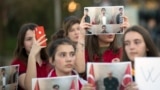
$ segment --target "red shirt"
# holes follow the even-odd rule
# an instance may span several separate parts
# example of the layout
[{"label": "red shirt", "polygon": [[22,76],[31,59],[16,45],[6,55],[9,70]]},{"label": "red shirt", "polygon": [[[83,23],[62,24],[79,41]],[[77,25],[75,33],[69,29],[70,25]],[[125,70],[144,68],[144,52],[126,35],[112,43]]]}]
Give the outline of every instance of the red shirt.
[{"label": "red shirt", "polygon": [[[122,51],[120,48],[117,53],[114,53],[113,50],[110,49],[105,51],[104,52],[101,57],[100,57],[96,55],[94,55],[94,59],[93,62],[112,62],[112,59],[117,58],[119,58],[120,59]],[[85,51],[85,57],[86,63],[89,62],[89,56],[88,51]]]},{"label": "red shirt", "polygon": [[[36,63],[37,73],[37,78],[42,77],[47,77],[48,75],[48,74],[52,68],[50,64],[47,62],[43,61],[41,66],[40,67],[38,63]],[[13,65],[19,65],[19,75],[24,74],[22,73],[26,73],[27,68],[27,64],[26,64],[22,61],[20,59],[17,59],[13,60],[14,61],[10,64]],[[19,87],[18,90],[23,90],[23,89]]]},{"label": "red shirt", "polygon": [[[55,70],[52,70],[51,75],[47,76],[50,77],[58,77]],[[78,80],[79,88],[79,90],[81,90],[82,86],[82,82],[81,84],[80,80]],[[72,75],[76,75],[76,73],[72,72]]]}]

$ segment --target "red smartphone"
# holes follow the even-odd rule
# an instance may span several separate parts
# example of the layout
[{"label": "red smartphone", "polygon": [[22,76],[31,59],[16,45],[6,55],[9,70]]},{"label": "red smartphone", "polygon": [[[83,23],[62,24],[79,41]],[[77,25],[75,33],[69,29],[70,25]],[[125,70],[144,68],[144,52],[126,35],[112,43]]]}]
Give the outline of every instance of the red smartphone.
[{"label": "red smartphone", "polygon": [[[41,36],[45,35],[44,28],[43,26],[37,26],[35,29],[35,37],[37,41]],[[46,46],[48,44],[45,42],[40,45],[42,46]],[[45,40],[46,38],[45,36],[41,41]]]}]

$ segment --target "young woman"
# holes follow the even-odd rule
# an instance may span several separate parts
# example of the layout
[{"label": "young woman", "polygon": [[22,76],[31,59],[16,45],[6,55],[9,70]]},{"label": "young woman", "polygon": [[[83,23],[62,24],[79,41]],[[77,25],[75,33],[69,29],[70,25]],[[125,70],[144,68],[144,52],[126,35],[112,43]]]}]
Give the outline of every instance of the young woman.
[{"label": "young woman", "polygon": [[[86,49],[85,56],[86,62],[113,62],[118,61],[120,60],[121,52],[122,52],[120,47],[121,46],[117,44],[117,35],[113,34],[107,34],[105,35],[91,35],[87,36],[86,41]],[[124,21],[121,27],[125,29],[129,26],[128,18],[126,17],[124,17]]]},{"label": "young woman", "polygon": [[63,36],[69,38],[76,46],[76,53],[75,53],[76,55],[75,70],[77,70],[78,73],[83,73],[85,70],[85,57],[84,52],[85,46],[84,41],[85,43],[85,31],[86,33],[85,29],[88,28],[90,28],[91,25],[89,23],[85,23],[84,20],[85,16],[83,16],[81,22],[77,17],[73,16],[69,16],[71,17],[67,17],[64,21],[63,24],[62,28],[63,26],[63,29],[58,31],[52,36],[52,40],[56,40],[58,38],[63,38]]},{"label": "young woman", "polygon": [[[50,58],[49,57],[50,62],[54,67],[53,71],[52,69],[51,71],[48,75],[48,77],[54,77],[63,76],[76,75],[77,73],[74,69],[74,67],[76,59],[75,52],[76,54],[76,48],[71,40],[70,40],[66,38],[61,38],[63,39],[58,39],[54,41],[52,41],[49,45],[48,50],[48,54]],[[92,86],[88,84],[89,85],[83,85],[87,83],[79,77],[79,89],[77,90],[94,90],[94,87],[90,87]]]},{"label": "young woman", "polygon": [[14,65],[18,64],[19,66],[20,64],[19,72],[18,85],[19,83],[18,90],[31,90],[31,82],[32,78],[41,77],[47,77],[47,76],[49,72],[52,68],[50,64],[49,65],[48,57],[45,51],[45,46],[41,46],[39,45],[46,41],[46,39],[42,41],[41,41],[45,36],[40,37],[37,41],[35,38],[35,27],[37,27],[37,25],[33,23],[29,23],[22,25],[18,34],[17,41],[17,46],[15,50],[15,55],[14,59],[11,64]]},{"label": "young woman", "polygon": [[[134,61],[135,57],[158,57],[159,55],[158,51],[152,40],[150,35],[149,32],[142,27],[140,26],[133,26],[129,28],[128,28],[124,34],[123,39],[123,51],[122,60],[125,61],[131,61],[132,65],[132,68],[134,72]],[[136,84],[132,82],[128,84],[125,90],[137,90],[138,88]],[[134,78],[134,75],[133,76]]]}]

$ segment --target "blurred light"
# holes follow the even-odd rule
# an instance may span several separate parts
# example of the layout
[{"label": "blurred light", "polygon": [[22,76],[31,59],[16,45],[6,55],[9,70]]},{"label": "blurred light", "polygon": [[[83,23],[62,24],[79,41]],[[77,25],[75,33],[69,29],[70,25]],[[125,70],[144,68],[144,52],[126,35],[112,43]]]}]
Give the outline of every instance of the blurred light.
[{"label": "blurred light", "polygon": [[68,11],[70,12],[74,12],[77,8],[77,3],[75,1],[71,1],[68,6]]}]

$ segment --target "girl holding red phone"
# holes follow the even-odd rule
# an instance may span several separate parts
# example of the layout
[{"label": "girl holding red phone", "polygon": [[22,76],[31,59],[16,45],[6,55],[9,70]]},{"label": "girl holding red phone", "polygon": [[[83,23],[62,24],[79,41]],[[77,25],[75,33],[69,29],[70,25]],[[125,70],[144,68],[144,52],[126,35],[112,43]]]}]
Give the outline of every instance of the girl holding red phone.
[{"label": "girl holding red phone", "polygon": [[46,55],[45,48],[47,46],[41,46],[42,43],[46,42],[47,39],[43,39],[45,38],[45,35],[43,35],[39,38],[36,41],[35,36],[35,29],[37,26],[37,24],[31,23],[27,23],[23,25],[22,26],[18,34],[17,41],[17,45],[15,51],[15,55],[14,59],[11,64],[14,65],[19,64],[20,66],[19,72],[18,85],[18,90],[31,90],[31,86],[32,78],[43,77],[47,77],[48,74],[52,68],[52,67],[49,63],[47,53]]}]

